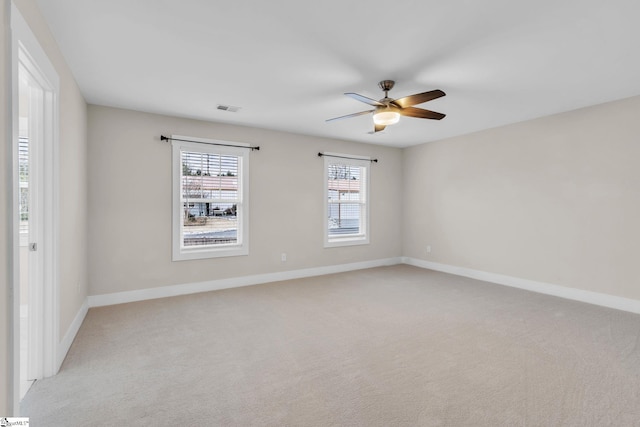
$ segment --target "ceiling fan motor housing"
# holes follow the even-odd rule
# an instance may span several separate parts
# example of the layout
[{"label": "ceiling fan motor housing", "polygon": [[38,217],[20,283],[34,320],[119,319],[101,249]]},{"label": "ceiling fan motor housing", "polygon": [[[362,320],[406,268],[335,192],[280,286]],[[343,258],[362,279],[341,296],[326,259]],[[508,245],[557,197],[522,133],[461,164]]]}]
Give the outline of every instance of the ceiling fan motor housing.
[{"label": "ceiling fan motor housing", "polygon": [[390,80],[383,80],[378,83],[378,84],[381,89],[386,92],[390,91],[394,86],[395,82],[396,81]]}]

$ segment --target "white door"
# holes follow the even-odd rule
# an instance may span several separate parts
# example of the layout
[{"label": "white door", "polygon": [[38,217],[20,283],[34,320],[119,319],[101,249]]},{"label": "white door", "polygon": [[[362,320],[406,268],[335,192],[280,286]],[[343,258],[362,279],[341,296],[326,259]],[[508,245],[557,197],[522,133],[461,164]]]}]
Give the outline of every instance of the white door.
[{"label": "white door", "polygon": [[42,323],[43,304],[42,259],[37,245],[42,245],[43,216],[41,212],[42,208],[42,180],[43,176],[42,147],[44,140],[44,98],[45,90],[24,64],[20,62],[18,71],[19,77],[19,136],[18,140],[19,194],[20,247],[19,251],[20,283],[20,399],[24,396],[33,381],[42,378],[43,365],[42,342],[43,338]]}]

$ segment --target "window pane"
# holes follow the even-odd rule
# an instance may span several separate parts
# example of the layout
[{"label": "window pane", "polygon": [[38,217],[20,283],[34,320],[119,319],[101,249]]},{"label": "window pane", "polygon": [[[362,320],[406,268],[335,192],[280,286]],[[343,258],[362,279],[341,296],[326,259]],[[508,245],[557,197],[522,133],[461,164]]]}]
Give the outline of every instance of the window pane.
[{"label": "window pane", "polygon": [[[369,161],[365,159],[351,159],[348,154],[325,154],[325,170],[326,174],[325,191],[326,221],[325,247],[369,244],[368,196]],[[345,156],[345,160],[337,159]]]},{"label": "window pane", "polygon": [[239,165],[239,158],[235,156],[196,152],[182,151],[182,207],[183,233],[182,240],[183,246],[208,246],[238,243],[238,227],[237,208],[239,201],[239,185],[238,181]]},{"label": "window pane", "polygon": [[361,205],[353,203],[328,203],[328,232],[329,236],[360,234],[361,222]]},{"label": "window pane", "polygon": [[361,178],[363,168],[348,165],[334,164],[330,164],[328,168],[328,183],[327,192],[329,202],[336,201],[362,201],[362,187],[363,181]]},{"label": "window pane", "polygon": [[349,164],[331,163],[328,166],[327,196],[328,218],[328,237],[335,237],[359,235],[363,235],[363,219],[362,215],[364,210],[364,177],[366,172],[365,168]]},{"label": "window pane", "polygon": [[207,203],[183,203],[184,213],[183,246],[205,246],[221,244],[233,244],[238,242],[238,223],[234,205],[222,204],[216,204],[210,211],[211,215],[204,215],[207,211]]},{"label": "window pane", "polygon": [[27,137],[19,136],[19,189],[20,187],[19,196],[20,229],[20,233],[26,234],[29,230],[29,163],[29,141]]}]

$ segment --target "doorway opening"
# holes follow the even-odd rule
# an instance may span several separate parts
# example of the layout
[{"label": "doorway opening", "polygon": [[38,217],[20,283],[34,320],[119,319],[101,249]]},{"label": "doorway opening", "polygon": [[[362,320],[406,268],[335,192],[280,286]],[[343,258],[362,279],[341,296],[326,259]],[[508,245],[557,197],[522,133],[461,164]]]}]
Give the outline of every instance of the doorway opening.
[{"label": "doorway opening", "polygon": [[12,152],[13,171],[12,178],[13,241],[12,285],[13,305],[13,405],[15,414],[19,413],[19,403],[35,380],[55,374],[57,369],[58,318],[57,287],[57,266],[58,140],[58,106],[59,78],[54,68],[16,7],[12,4],[11,16],[12,34],[12,82],[13,137]]}]

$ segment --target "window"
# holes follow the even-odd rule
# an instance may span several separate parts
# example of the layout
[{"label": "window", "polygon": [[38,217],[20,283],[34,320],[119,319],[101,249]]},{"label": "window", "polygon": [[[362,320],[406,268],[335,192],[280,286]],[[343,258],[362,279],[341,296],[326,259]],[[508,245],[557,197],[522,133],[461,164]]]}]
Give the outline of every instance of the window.
[{"label": "window", "polygon": [[339,154],[325,153],[325,211],[327,215],[325,221],[325,247],[367,244],[369,243],[369,220],[368,189],[370,160],[363,158],[359,160],[345,159],[332,156],[355,157]]},{"label": "window", "polygon": [[205,142],[201,143],[173,141],[173,261],[242,255],[248,255],[248,177],[249,149],[218,146],[205,143],[230,143],[222,141],[208,140],[190,137],[172,136],[176,139],[186,139]]}]

